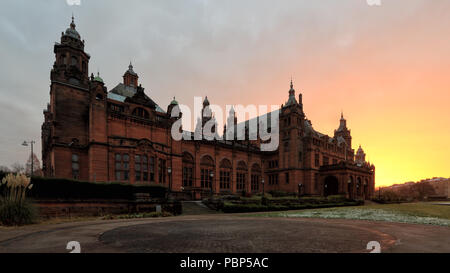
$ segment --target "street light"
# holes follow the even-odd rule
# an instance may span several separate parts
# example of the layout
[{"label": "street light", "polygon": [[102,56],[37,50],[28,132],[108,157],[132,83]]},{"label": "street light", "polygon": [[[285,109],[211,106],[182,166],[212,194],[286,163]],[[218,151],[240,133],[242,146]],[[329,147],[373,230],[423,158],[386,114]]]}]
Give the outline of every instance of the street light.
[{"label": "street light", "polygon": [[33,150],[33,146],[35,143],[36,142],[32,140],[28,142],[26,141],[25,140],[22,144],[22,146],[28,146],[30,143],[31,149],[31,169],[30,178],[33,175],[34,171],[34,165]]},{"label": "street light", "polygon": [[301,196],[303,184],[301,183],[298,184],[298,188],[299,198]]},{"label": "street light", "polygon": [[263,198],[265,196],[265,192],[264,187],[265,182],[264,178],[262,178],[261,183],[262,183],[263,191]]},{"label": "street light", "polygon": [[169,189],[170,191],[172,187],[171,186],[171,176],[172,170],[170,166],[167,171],[168,171],[169,179]]},{"label": "street light", "polygon": [[210,184],[211,193],[211,197],[213,194],[213,183],[214,173],[212,170],[210,173],[211,182],[210,180],[211,186]]}]

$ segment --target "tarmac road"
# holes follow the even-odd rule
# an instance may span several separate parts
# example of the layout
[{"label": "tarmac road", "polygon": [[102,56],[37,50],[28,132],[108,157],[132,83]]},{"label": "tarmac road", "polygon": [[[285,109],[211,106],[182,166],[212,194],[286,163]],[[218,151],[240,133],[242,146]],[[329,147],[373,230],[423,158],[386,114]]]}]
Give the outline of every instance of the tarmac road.
[{"label": "tarmac road", "polygon": [[199,253],[300,253],[359,253],[370,252],[366,248],[369,241],[379,241],[382,252],[419,253],[450,253],[450,228],[446,227],[424,225],[332,219],[238,217],[230,215],[217,214],[213,215],[182,216],[163,218],[124,220],[101,220],[51,225],[39,225],[16,228],[0,228],[0,253],[68,253],[66,246],[69,241],[79,241],[83,253]]}]

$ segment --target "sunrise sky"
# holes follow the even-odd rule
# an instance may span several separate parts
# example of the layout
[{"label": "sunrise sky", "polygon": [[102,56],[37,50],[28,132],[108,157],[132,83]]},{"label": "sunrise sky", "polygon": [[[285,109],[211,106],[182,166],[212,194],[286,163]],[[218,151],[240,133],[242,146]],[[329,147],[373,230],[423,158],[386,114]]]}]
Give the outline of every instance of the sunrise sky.
[{"label": "sunrise sky", "polygon": [[450,0],[382,0],[382,6],[368,6],[365,0],[275,1],[257,0],[229,1],[207,0],[138,1],[82,0],[80,6],[68,6],[64,0],[42,1],[7,0],[0,3],[0,123],[2,130],[0,137],[0,165],[10,166],[14,162],[25,163],[29,150],[19,144],[25,139],[34,139],[38,141],[36,150],[40,158],[40,127],[43,121],[42,111],[49,100],[49,75],[54,59],[52,47],[69,24],[72,11],[75,15],[77,29],[86,41],[86,50],[91,56],[90,71],[95,73],[99,70],[109,90],[122,80],[122,76],[131,60],[147,93],[165,110],[174,95],[180,103],[193,106],[193,96],[207,96],[212,103],[220,105],[233,104],[280,105],[287,100],[291,75],[297,92],[302,92],[305,112],[316,130],[331,135],[338,126],[342,109],[353,136],[353,149],[362,145],[370,161],[376,165],[376,186],[423,179],[437,176],[450,177],[450,15]]}]

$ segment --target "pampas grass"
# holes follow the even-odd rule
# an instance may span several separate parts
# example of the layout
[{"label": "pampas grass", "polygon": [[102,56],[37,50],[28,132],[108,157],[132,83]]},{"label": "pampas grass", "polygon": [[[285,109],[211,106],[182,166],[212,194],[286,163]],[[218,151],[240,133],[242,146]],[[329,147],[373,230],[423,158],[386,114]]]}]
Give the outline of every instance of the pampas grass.
[{"label": "pampas grass", "polygon": [[32,203],[26,200],[26,192],[31,189],[33,185],[30,183],[30,179],[23,174],[9,174],[1,180],[1,185],[4,193],[0,200],[0,224],[7,225],[21,225],[33,223],[36,218],[36,210]]}]

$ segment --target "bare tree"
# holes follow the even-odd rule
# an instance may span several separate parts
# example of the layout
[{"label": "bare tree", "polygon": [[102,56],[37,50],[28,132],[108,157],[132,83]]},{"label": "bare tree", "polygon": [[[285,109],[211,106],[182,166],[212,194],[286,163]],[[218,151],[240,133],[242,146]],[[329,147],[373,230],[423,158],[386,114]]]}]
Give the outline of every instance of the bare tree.
[{"label": "bare tree", "polygon": [[11,172],[11,170],[6,166],[0,166],[0,172],[7,173]]},{"label": "bare tree", "polygon": [[13,164],[12,163],[11,169],[13,173],[24,173],[25,169],[25,166],[17,162]]}]

